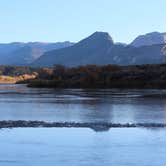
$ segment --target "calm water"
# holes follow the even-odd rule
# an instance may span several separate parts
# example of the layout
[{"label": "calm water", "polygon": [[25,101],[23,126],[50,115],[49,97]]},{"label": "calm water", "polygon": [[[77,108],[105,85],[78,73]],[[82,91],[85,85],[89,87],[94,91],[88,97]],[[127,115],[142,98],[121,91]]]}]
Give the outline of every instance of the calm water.
[{"label": "calm water", "polygon": [[60,122],[64,121],[87,122],[105,122],[124,123],[128,122],[132,123],[141,122],[166,123],[166,90],[120,90],[116,89],[112,90],[85,90],[81,89],[73,90],[74,89],[67,90],[45,89],[36,89],[28,88],[24,85],[0,85],[0,120],[33,120],[56,121]]},{"label": "calm water", "polygon": [[[119,166],[163,166],[166,162],[166,129],[159,128],[155,129],[129,128],[115,128],[105,132],[96,132],[91,129],[75,128],[18,128],[16,129],[6,129],[0,130],[0,166],[50,166],[54,165],[63,166],[104,166],[108,165]],[[141,122],[166,123],[166,90],[120,90],[116,89],[110,90],[87,90],[79,89],[75,90],[71,89],[66,90],[48,89],[36,89],[28,88],[24,85],[0,85],[0,120],[32,120],[55,121],[60,122],[64,121],[69,122],[91,122],[136,123]]]},{"label": "calm water", "polygon": [[3,166],[46,166],[46,165],[50,166],[54,165],[61,166],[105,166],[109,165],[118,166],[164,166],[166,162],[166,129],[151,130],[135,128],[133,129],[111,129],[107,132],[103,132],[97,133],[92,130],[88,129],[74,129],[58,128],[54,129],[52,128],[48,129],[38,128],[20,128],[22,129],[2,130],[0,132],[0,165]]}]

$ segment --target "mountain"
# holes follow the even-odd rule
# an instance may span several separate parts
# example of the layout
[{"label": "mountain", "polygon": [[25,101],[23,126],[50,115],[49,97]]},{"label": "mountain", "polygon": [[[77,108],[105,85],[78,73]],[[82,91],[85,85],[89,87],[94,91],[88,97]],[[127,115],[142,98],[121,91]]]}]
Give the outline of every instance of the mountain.
[{"label": "mountain", "polygon": [[53,49],[58,49],[70,46],[74,44],[75,43],[68,42],[68,41],[66,42],[49,43],[35,42],[23,43],[19,42],[3,44],[0,44],[0,63],[4,65],[27,65],[31,63],[42,55],[46,52]]},{"label": "mountain", "polygon": [[130,45],[134,46],[135,47],[146,46],[158,44],[162,44],[166,43],[166,33],[152,32],[153,33],[148,33],[144,35],[138,36]]},{"label": "mountain", "polygon": [[[112,39],[108,33],[104,32],[95,32],[90,36],[85,39],[82,40],[74,45],[73,46],[62,49],[55,50],[47,52],[38,59],[33,64],[33,65],[38,66],[52,66],[55,64],[62,64],[68,66],[83,65],[91,63],[96,64],[104,64],[104,61],[105,55],[109,55],[109,53],[111,49],[114,45],[114,43]],[[100,61],[100,59],[101,58],[104,60]]]},{"label": "mountain", "polygon": [[127,44],[125,43],[119,42],[114,43],[117,45],[127,46]]},{"label": "mountain", "polygon": [[7,55],[6,59],[6,63],[9,65],[26,65],[31,63],[38,58],[43,54],[45,50],[41,47],[36,47],[24,46],[14,51]]},{"label": "mountain", "polygon": [[60,49],[47,52],[36,60],[32,65],[35,66],[52,66],[56,64],[61,64],[67,66],[77,66],[91,64],[101,65],[112,64],[122,65],[145,64],[151,64],[162,63],[166,62],[166,48],[165,44],[157,44],[151,45],[150,43],[143,46],[136,47],[131,45],[127,45],[114,43],[112,39],[108,33],[104,32],[95,32],[95,33],[88,37],[89,38],[84,39],[70,47]]},{"label": "mountain", "polygon": [[4,44],[0,44],[0,65],[10,65],[37,66],[48,67],[52,66],[56,64],[61,64],[67,66],[77,66],[90,64],[103,65],[109,64],[126,65],[143,64],[147,64],[166,63],[166,33],[153,32],[138,37],[129,45],[121,43],[114,43],[112,37],[106,32],[96,32],[77,43],[66,42],[52,43],[43,43],[39,42],[19,43],[19,42]]},{"label": "mountain", "polygon": [[[166,63],[166,45],[164,44],[155,44],[157,45],[142,46],[138,47],[128,46],[123,48],[121,52],[121,53],[118,54],[118,62],[116,59],[116,64],[121,65],[132,65],[149,64],[155,64]],[[110,56],[114,56],[113,54]]]}]

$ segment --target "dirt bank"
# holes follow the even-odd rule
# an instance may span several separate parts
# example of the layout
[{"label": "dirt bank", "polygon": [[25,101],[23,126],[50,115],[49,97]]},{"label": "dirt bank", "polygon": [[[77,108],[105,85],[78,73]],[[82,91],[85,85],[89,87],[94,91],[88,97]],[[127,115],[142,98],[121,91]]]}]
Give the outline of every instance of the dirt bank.
[{"label": "dirt bank", "polygon": [[33,74],[26,74],[18,76],[13,77],[15,76],[11,77],[13,76],[3,76],[5,75],[0,76],[0,84],[14,84],[18,82],[21,82],[34,79],[37,78],[37,74],[35,73]]}]

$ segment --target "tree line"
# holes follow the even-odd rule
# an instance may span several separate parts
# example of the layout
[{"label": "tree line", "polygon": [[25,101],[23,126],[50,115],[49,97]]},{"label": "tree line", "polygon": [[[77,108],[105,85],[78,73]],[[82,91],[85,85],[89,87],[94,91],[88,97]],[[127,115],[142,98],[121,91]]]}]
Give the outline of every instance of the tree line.
[{"label": "tree line", "polygon": [[38,79],[34,80],[30,82],[29,86],[34,87],[39,87],[62,88],[166,88],[166,67],[165,63],[160,65],[144,65],[126,66],[108,65],[102,66],[90,65],[75,67],[68,68],[61,65],[55,65],[54,68],[50,69],[46,69],[40,70],[40,71]]}]

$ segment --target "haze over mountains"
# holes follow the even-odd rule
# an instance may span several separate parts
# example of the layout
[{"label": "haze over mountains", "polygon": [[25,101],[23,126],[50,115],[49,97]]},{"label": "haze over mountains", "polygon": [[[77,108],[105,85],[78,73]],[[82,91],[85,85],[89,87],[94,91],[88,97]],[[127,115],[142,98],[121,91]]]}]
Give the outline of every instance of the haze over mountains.
[{"label": "haze over mountains", "polygon": [[35,61],[33,65],[38,66],[51,66],[55,64],[62,64],[66,66],[74,66],[90,64],[102,65],[109,64],[127,65],[138,64],[145,64],[150,63],[148,64],[162,63],[166,62],[165,49],[165,33],[152,33],[136,38],[130,45],[120,44],[114,43],[113,40],[108,33],[104,32],[96,32],[87,38],[82,40],[74,45],[73,46],[57,50],[53,50],[45,53],[45,54]]},{"label": "haze over mountains", "polygon": [[56,64],[61,64],[67,66],[76,66],[90,64],[102,65],[109,64],[127,65],[140,64],[147,64],[166,63],[166,33],[154,32],[139,36],[134,40],[131,44],[127,45],[123,43],[114,43],[113,39],[108,33],[104,32],[95,32],[95,33],[75,44],[70,42],[52,43],[42,43],[38,42],[26,43],[20,43],[0,44],[0,61],[1,65],[22,65],[43,66],[48,67],[52,66]]},{"label": "haze over mountains", "polygon": [[35,42],[31,42],[27,43],[17,42],[5,44],[0,44],[0,64],[3,65],[29,65],[46,52],[50,50],[53,50],[62,48],[70,46],[74,44],[74,43],[66,41],[66,42],[49,43]]}]

